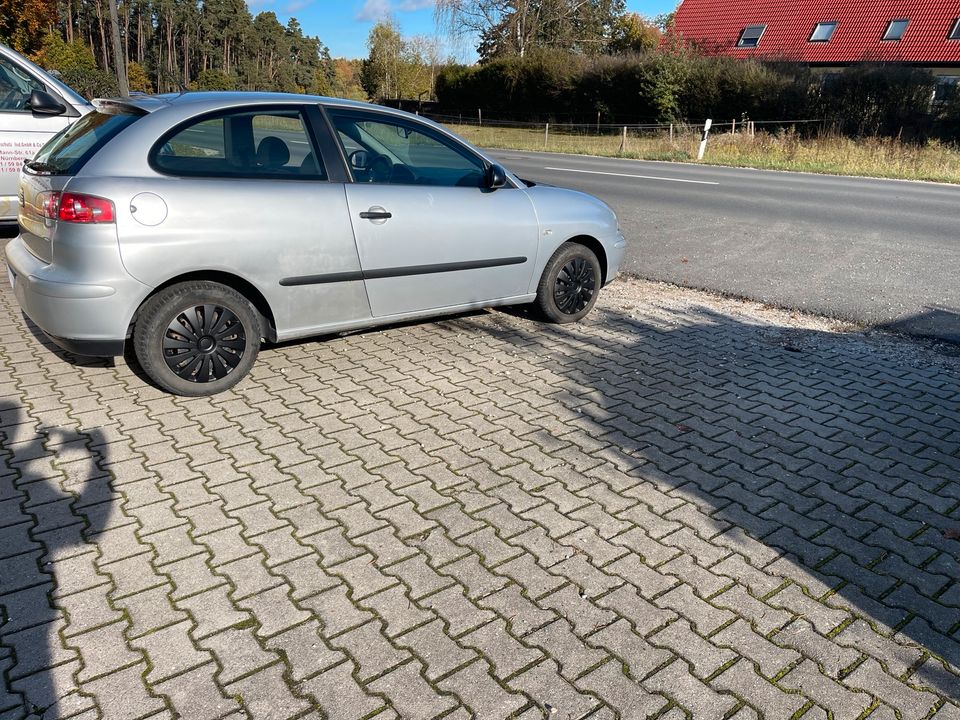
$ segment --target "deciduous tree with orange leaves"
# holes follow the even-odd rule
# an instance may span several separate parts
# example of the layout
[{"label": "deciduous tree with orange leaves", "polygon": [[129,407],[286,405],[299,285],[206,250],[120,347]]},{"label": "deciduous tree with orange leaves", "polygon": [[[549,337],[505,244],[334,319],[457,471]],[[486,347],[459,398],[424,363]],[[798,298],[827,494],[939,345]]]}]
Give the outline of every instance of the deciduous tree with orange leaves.
[{"label": "deciduous tree with orange leaves", "polygon": [[40,48],[43,37],[47,30],[57,23],[57,7],[56,0],[0,0],[0,41],[21,53],[32,53]]}]

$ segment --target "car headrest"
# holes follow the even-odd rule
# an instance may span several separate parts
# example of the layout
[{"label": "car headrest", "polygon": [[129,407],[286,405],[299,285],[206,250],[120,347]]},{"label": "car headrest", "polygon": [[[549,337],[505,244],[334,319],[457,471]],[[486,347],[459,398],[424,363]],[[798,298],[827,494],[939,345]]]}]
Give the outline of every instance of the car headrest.
[{"label": "car headrest", "polygon": [[260,142],[257,149],[257,163],[262,167],[274,169],[282,167],[288,163],[290,158],[290,154],[289,149],[284,141],[277,137],[273,136],[265,136]]}]

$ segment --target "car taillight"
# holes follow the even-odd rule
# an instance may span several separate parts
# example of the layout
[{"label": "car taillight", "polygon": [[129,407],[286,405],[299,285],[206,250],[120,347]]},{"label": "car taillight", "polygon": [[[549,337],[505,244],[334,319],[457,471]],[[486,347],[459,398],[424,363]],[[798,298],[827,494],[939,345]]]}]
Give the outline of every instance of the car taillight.
[{"label": "car taillight", "polygon": [[39,194],[37,198],[37,204],[44,218],[55,220],[58,216],[58,212],[61,193],[52,191],[47,191]]},{"label": "car taillight", "polygon": [[115,219],[115,213],[114,204],[109,200],[94,196],[82,194],[65,192],[60,194],[57,215],[57,220],[75,223],[112,223]]}]

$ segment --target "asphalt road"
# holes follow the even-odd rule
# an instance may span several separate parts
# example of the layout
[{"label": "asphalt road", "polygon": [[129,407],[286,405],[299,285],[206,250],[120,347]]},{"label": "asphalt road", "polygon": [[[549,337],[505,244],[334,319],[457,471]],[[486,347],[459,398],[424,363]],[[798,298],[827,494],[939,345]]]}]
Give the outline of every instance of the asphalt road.
[{"label": "asphalt road", "polygon": [[513,151],[491,151],[506,166],[526,179],[582,190],[602,198],[616,210],[630,244],[624,270],[646,278],[732,294],[769,303],[960,343],[960,235],[958,231],[959,187],[928,183],[893,181]]}]

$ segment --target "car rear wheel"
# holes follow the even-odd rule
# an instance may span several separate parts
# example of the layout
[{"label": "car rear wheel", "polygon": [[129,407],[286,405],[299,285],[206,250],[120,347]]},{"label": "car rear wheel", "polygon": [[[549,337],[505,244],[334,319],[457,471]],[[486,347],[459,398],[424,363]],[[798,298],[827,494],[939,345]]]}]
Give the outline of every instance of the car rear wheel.
[{"label": "car rear wheel", "polygon": [[232,387],[244,377],[253,365],[259,350],[262,332],[260,316],[250,302],[236,290],[220,284],[206,281],[193,281],[174,285],[154,295],[144,305],[134,327],[133,344],[136,357],[145,373],[161,388],[175,394],[187,396],[213,395]]},{"label": "car rear wheel", "polygon": [[551,321],[562,324],[576,322],[588,314],[595,304],[601,283],[601,272],[599,262],[595,254],[588,248],[577,243],[567,242],[560,246],[548,263],[541,278],[535,303],[543,315]]}]

